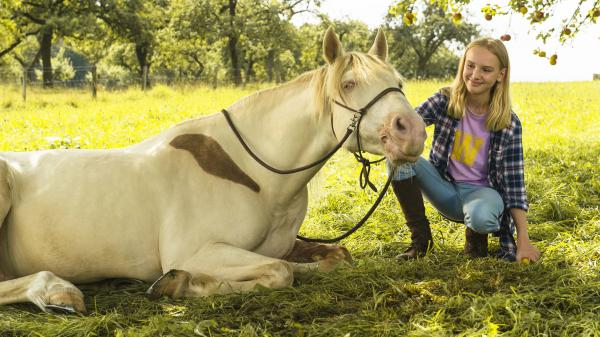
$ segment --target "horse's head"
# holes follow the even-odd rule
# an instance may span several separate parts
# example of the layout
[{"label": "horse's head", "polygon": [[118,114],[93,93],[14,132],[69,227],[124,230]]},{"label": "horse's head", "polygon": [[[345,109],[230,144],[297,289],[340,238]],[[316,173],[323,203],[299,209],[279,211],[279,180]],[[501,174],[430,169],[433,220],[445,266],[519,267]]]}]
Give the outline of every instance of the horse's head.
[{"label": "horse's head", "polygon": [[[323,45],[324,56],[328,64],[323,85],[325,102],[334,131],[338,138],[344,135],[355,113],[348,108],[357,110],[367,108],[359,126],[360,144],[362,149],[371,153],[384,155],[393,162],[415,162],[422,153],[426,136],[424,123],[421,117],[416,113],[400,90],[394,90],[384,93],[388,88],[402,88],[402,81],[400,76],[391,65],[387,63],[387,42],[383,33],[379,30],[373,45],[367,54],[354,52],[345,53],[337,36],[330,27],[325,34]],[[353,134],[343,146],[353,152],[358,150],[357,138]],[[377,98],[381,93],[385,94]]]}]

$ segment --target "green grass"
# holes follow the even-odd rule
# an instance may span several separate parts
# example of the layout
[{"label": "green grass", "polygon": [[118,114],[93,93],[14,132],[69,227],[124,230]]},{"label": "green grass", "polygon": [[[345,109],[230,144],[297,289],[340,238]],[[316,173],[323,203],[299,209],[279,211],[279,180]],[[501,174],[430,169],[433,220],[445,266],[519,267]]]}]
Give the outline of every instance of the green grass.
[{"label": "green grass", "polygon": [[[407,246],[409,237],[398,205],[390,192],[364,228],[343,242],[353,253],[355,266],[344,265],[331,273],[297,275],[292,288],[196,299],[149,301],[144,294],[147,285],[132,283],[106,283],[82,287],[89,313],[85,317],[44,315],[31,304],[0,306],[0,335],[59,336],[192,336],[565,336],[600,336],[600,108],[598,101],[600,82],[566,83],[515,84],[512,88],[514,109],[523,121],[527,185],[530,202],[530,236],[542,253],[541,262],[525,266],[489,258],[470,261],[462,253],[464,230],[461,225],[445,221],[429,205],[427,209],[436,243],[435,252],[422,260],[400,263],[393,258]],[[16,89],[2,87],[0,99],[0,151],[21,151],[56,147],[111,148],[135,143],[185,119],[216,111],[256,89],[156,88],[146,93],[135,91],[100,92],[99,99],[93,102],[86,91],[30,91],[28,103],[23,104]],[[349,153],[338,153],[310,184],[311,202],[302,233],[311,236],[334,236],[351,227],[368,209],[376,196],[357,187],[359,168]],[[412,104],[417,104],[445,83],[410,82],[407,92]],[[376,184],[382,185],[386,178],[383,165],[378,165],[371,173]],[[492,249],[497,246],[496,239],[491,239]]]}]

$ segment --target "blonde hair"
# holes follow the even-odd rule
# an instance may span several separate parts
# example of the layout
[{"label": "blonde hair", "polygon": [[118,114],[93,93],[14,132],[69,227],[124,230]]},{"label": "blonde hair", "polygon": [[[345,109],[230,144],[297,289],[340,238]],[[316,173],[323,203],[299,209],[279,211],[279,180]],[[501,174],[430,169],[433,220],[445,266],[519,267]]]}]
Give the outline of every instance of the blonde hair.
[{"label": "blonde hair", "polygon": [[486,121],[487,128],[491,131],[498,131],[509,126],[511,122],[511,102],[509,89],[510,75],[510,66],[508,53],[504,45],[500,40],[489,38],[480,38],[471,42],[467,47],[460,61],[457,73],[451,88],[450,98],[448,106],[448,114],[452,117],[458,119],[462,118],[466,104],[467,89],[462,76],[465,64],[466,55],[469,50],[474,47],[484,47],[498,58],[500,65],[500,69],[505,69],[504,79],[493,86],[491,90],[491,97],[489,105],[490,109]]}]

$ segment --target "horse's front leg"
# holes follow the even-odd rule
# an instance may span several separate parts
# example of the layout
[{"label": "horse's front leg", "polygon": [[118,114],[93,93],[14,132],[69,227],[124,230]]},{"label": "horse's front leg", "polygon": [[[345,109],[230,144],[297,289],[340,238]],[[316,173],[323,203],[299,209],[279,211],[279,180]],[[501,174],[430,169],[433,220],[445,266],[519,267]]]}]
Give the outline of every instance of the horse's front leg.
[{"label": "horse's front leg", "polygon": [[71,283],[58,277],[54,274],[48,271],[43,271],[31,275],[15,279],[0,282],[0,305],[27,302],[32,302],[41,309],[46,312],[78,313],[82,314],[86,312],[82,292]]},{"label": "horse's front leg", "polygon": [[180,263],[179,262],[166,265],[162,268],[167,272],[156,281],[147,291],[148,295],[152,298],[167,296],[174,298],[208,296],[214,294],[225,294],[235,292],[250,292],[258,285],[268,288],[276,289],[291,286],[293,279],[293,268],[289,262],[265,256],[223,243],[216,243],[207,246],[197,252],[190,258]]},{"label": "horse's front leg", "polygon": [[297,238],[293,249],[284,259],[293,263],[294,271],[301,272],[305,272],[315,270],[326,272],[331,270],[341,262],[345,261],[349,263],[353,262],[352,258],[349,252],[345,247],[338,245],[307,242],[298,239]]}]

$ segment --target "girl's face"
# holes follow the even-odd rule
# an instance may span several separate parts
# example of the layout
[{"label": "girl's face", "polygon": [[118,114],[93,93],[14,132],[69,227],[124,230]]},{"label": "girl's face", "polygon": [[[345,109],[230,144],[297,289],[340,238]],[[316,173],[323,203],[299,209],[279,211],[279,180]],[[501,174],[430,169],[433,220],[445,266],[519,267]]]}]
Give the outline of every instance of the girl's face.
[{"label": "girl's face", "polygon": [[469,94],[476,95],[490,93],[495,84],[504,80],[505,68],[500,69],[500,61],[494,54],[487,49],[482,47],[473,47],[467,51],[462,76]]}]

